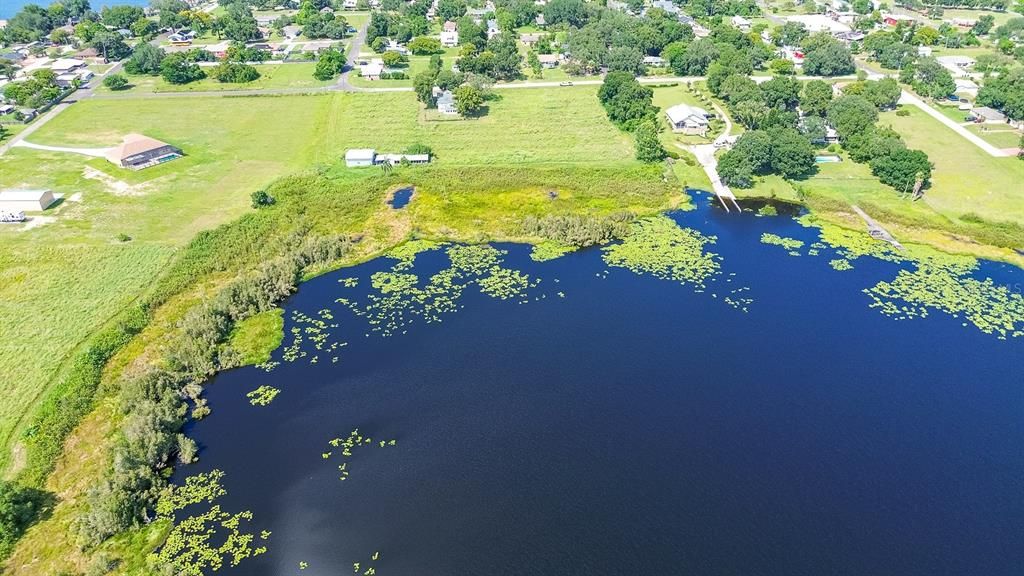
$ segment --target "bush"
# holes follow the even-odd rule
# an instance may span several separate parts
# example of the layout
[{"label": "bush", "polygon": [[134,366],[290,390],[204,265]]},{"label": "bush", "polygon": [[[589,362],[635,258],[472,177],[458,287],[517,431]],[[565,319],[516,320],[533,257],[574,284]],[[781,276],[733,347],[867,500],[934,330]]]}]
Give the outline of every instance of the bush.
[{"label": "bush", "polygon": [[127,89],[129,85],[127,77],[122,74],[114,74],[104,78],[102,84],[110,90],[117,91]]},{"label": "bush", "polygon": [[583,247],[604,243],[624,235],[629,231],[629,225],[635,217],[630,213],[616,213],[605,217],[569,215],[551,215],[538,218],[530,215],[523,221],[522,230],[525,235],[539,237],[555,241],[568,246]]},{"label": "bush", "polygon": [[211,71],[211,76],[222,83],[245,83],[257,80],[260,76],[258,70],[253,66],[246,64],[234,62],[223,62]]},{"label": "bush", "polygon": [[275,204],[275,199],[268,194],[266,190],[259,190],[251,194],[251,204],[253,208],[258,209],[265,206],[269,206]]},{"label": "bush", "polygon": [[0,559],[6,558],[13,549],[13,545],[35,519],[45,500],[44,494],[40,491],[14,484],[0,479]]}]

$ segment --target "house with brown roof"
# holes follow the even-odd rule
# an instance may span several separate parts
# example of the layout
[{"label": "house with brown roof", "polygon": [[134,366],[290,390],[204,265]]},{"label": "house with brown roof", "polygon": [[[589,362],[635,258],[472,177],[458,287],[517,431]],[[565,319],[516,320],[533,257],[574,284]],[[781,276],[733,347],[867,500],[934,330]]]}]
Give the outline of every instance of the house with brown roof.
[{"label": "house with brown roof", "polygon": [[122,144],[109,150],[105,156],[108,161],[120,167],[129,169],[138,170],[166,162],[183,156],[182,150],[174,146],[140,134],[130,134],[124,137]]}]

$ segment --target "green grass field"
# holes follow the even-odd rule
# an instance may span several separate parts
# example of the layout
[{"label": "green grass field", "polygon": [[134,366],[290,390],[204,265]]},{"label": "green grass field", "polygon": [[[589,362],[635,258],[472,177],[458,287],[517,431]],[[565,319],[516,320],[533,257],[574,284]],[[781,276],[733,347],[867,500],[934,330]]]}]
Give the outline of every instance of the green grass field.
[{"label": "green grass field", "polygon": [[[440,166],[506,166],[576,164],[636,166],[631,138],[610,125],[596,99],[596,86],[502,91],[482,118],[435,121],[422,112],[412,93],[362,94],[339,93],[313,96],[99,99],[79,102],[31,136],[30,142],[76,147],[105,147],[117,144],[125,133],[139,132],[181,147],[186,157],[138,172],[118,169],[102,160],[73,154],[17,148],[0,158],[0,186],[48,187],[68,198],[47,213],[42,225],[25,231],[21,226],[0,228],[0,332],[19,335],[0,342],[0,373],[18,375],[0,390],[0,469],[10,463],[10,441],[18,421],[42,391],[72,348],[147,288],[175,250],[199,232],[232,220],[249,209],[249,194],[278,178],[319,164],[337,164],[347,148],[368,147],[397,153],[414,142],[432,146]],[[118,242],[119,233],[131,236],[131,242]]]},{"label": "green grass field", "polygon": [[[186,92],[194,91],[199,92],[227,90],[255,90],[285,88],[316,88],[332,85],[334,81],[320,81],[313,78],[314,63],[267,63],[256,66],[262,76],[255,81],[237,84],[233,83],[222,83],[212,78],[202,80],[182,85],[168,83],[161,76],[127,75],[132,87],[118,93],[141,93]],[[101,85],[96,90],[100,93],[112,93],[109,89]]]},{"label": "green grass field", "polygon": [[924,150],[935,165],[931,185],[924,197],[928,205],[947,217],[956,218],[969,213],[975,213],[990,221],[1011,221],[1024,225],[1024,162],[1012,157],[1004,158],[992,157],[951,130],[915,107],[907,106],[908,116],[898,116],[893,112],[884,113],[878,122],[883,125],[890,125],[900,133],[910,147]]}]

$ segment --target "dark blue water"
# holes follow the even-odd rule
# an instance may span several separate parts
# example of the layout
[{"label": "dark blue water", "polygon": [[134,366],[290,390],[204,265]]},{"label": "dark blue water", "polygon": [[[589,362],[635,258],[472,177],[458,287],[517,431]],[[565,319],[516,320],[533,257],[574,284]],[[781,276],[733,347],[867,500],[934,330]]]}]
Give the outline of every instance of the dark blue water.
[{"label": "dark blue water", "polygon": [[400,209],[405,207],[411,200],[414,192],[414,188],[408,187],[395,191],[389,205],[394,209]]},{"label": "dark blue water", "polygon": [[[188,430],[202,445],[201,459],[188,474],[219,468],[226,471],[224,508],[254,511],[254,527],[273,531],[268,552],[228,572],[256,576],[298,573],[298,562],[309,563],[302,576],[346,574],[380,550],[375,572],[381,576],[662,574],[799,576],[936,575],[1021,576],[1024,568],[1024,339],[998,340],[943,314],[899,322],[872,310],[862,289],[894,276],[900,265],[860,258],[851,272],[830,269],[827,255],[793,257],[758,240],[764,231],[815,241],[816,233],[785,218],[726,215],[706,208],[673,217],[717,237],[724,275],[705,292],[606,266],[596,248],[537,265],[524,247],[512,246],[505,264],[545,279],[528,304],[497,300],[467,289],[462,309],[433,324],[415,323],[394,338],[366,337],[366,323],[333,302],[337,297],[365,294],[369,275],[394,263],[381,260],[314,279],[287,302],[287,314],[332,309],[344,341],[338,361],[285,363],[270,373],[252,367],[224,373],[207,389],[214,415]],[[350,460],[350,479],[339,482],[338,456],[323,460],[328,440],[357,428],[376,439],[398,439],[397,447],[359,449]],[[264,383],[283,390],[269,407],[250,407],[244,394]],[[1024,275],[1014,268],[988,263],[982,273],[1006,285],[1020,284]],[[737,286],[750,286],[749,314],[726,305],[721,296]],[[418,256],[417,274],[446,266],[442,251]],[[338,278],[361,277],[357,288],[342,288]]]},{"label": "dark blue water", "polygon": [[[30,4],[34,4],[46,7],[53,3],[47,0],[0,0],[0,19],[8,19],[12,17],[25,6]],[[123,5],[131,5],[144,7],[149,5],[149,0],[92,0],[90,3],[92,9],[99,13],[104,6]]]}]

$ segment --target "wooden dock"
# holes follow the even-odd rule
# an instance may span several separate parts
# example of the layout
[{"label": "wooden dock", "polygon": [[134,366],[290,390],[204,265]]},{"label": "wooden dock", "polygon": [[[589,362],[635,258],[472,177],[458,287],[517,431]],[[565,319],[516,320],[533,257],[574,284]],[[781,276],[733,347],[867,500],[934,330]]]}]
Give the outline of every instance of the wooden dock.
[{"label": "wooden dock", "polygon": [[899,250],[904,250],[904,248],[889,232],[876,221],[869,216],[858,206],[852,205],[853,210],[867,223],[869,235],[873,238],[887,242],[891,244]]},{"label": "wooden dock", "polygon": [[722,182],[717,171],[717,160],[715,156],[716,148],[712,145],[695,145],[687,147],[695,156],[708,176],[712,186],[712,190],[728,213],[731,211],[730,204],[738,213],[741,209],[737,202],[736,196],[727,185]]}]

